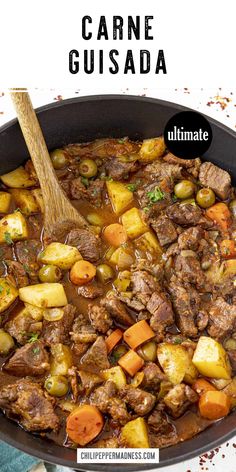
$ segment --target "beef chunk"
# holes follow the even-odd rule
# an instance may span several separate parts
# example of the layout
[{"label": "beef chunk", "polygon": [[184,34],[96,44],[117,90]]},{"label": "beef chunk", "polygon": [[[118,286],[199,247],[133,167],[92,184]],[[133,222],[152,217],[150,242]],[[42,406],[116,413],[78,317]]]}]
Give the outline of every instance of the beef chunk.
[{"label": "beef chunk", "polygon": [[205,284],[205,275],[202,270],[200,264],[199,260],[195,257],[189,256],[191,257],[185,257],[180,255],[176,257],[175,266],[175,270],[178,275],[179,279],[181,279],[184,283],[187,282],[193,284],[195,284],[198,289],[203,288]]},{"label": "beef chunk", "polygon": [[196,290],[192,287],[188,287],[186,288],[181,285],[178,280],[173,282],[171,279],[168,289],[171,295],[173,305],[176,315],[176,321],[179,328],[182,334],[184,335],[193,337],[196,336],[198,331],[194,321],[199,309],[199,305],[200,301],[199,296]]},{"label": "beef chunk", "polygon": [[17,310],[16,315],[12,318],[5,324],[5,328],[8,333],[16,339],[19,344],[25,344],[33,334],[40,334],[42,329],[42,322],[37,321],[33,319],[31,315],[24,310]]},{"label": "beef chunk", "polygon": [[161,370],[156,364],[152,362],[148,362],[144,367],[143,369],[144,377],[142,384],[142,386],[146,389],[154,390],[158,390],[160,385],[161,381],[166,379],[166,377]]},{"label": "beef chunk", "polygon": [[150,319],[150,325],[153,330],[158,334],[158,338],[161,340],[164,335],[164,331],[166,327],[172,325],[174,322],[174,315],[172,307],[170,302],[166,299],[165,295],[157,292],[154,292],[151,297],[146,307],[147,309],[152,315]]},{"label": "beef chunk", "polygon": [[233,373],[235,374],[236,372],[236,350],[227,350],[227,355],[228,353],[229,358]]},{"label": "beef chunk", "polygon": [[103,158],[125,156],[135,153],[138,153],[140,148],[140,144],[136,142],[133,142],[126,138],[122,139],[112,139],[108,138],[106,139],[98,139],[92,142],[83,144],[79,143],[75,144],[70,144],[64,148],[68,152],[70,156],[75,157],[87,157],[96,158],[98,157]]},{"label": "beef chunk", "polygon": [[231,178],[228,172],[209,162],[206,162],[201,165],[199,175],[199,180],[202,186],[209,187],[215,192],[217,196],[223,200],[227,199],[230,190],[231,182]]},{"label": "beef chunk", "polygon": [[167,416],[164,412],[163,413],[158,405],[152,412],[149,416],[147,422],[149,430],[151,434],[151,443],[152,441],[152,433],[159,436],[162,440],[163,442],[160,447],[165,447],[163,446],[168,445],[168,443],[171,437],[176,437],[177,436],[175,430],[174,425],[169,422]]},{"label": "beef chunk", "polygon": [[157,159],[151,163],[146,166],[143,171],[145,175],[150,180],[156,180],[154,181],[161,180],[167,178],[171,179],[173,181],[177,180],[182,178],[182,166],[181,166],[177,164],[171,164],[164,162],[161,160]]},{"label": "beef chunk", "polygon": [[201,241],[204,237],[204,231],[202,227],[198,226],[194,227],[191,227],[187,229],[180,234],[178,238],[178,245],[181,250],[189,249],[190,250],[197,251],[201,242]]},{"label": "beef chunk", "polygon": [[96,262],[100,259],[101,255],[101,242],[100,238],[90,231],[86,229],[74,229],[69,232],[67,240],[67,244],[77,247],[83,258],[91,262]]},{"label": "beef chunk", "polygon": [[0,261],[12,260],[13,258],[13,253],[12,246],[1,244],[0,249]]},{"label": "beef chunk", "polygon": [[222,297],[218,297],[215,301],[212,302],[209,312],[209,323],[208,332],[210,336],[219,340],[223,340],[226,337],[232,333],[236,326],[236,306],[228,304]]},{"label": "beef chunk", "polygon": [[170,219],[165,215],[162,215],[156,219],[155,218],[151,218],[150,223],[152,227],[156,233],[161,246],[165,246],[166,244],[170,244],[176,240],[178,236],[174,225]]},{"label": "beef chunk", "polygon": [[167,408],[167,410],[172,416],[176,418],[182,415],[187,409],[190,404],[198,401],[198,397],[197,393],[188,386],[184,384],[178,384],[173,387],[165,396],[163,400]]},{"label": "beef chunk", "polygon": [[89,324],[87,319],[82,315],[79,315],[75,320],[70,333],[72,341],[74,341],[76,344],[83,343],[83,344],[92,343],[97,339],[97,335],[95,331],[94,327]]},{"label": "beef chunk", "polygon": [[81,386],[83,391],[85,395],[89,395],[94,388],[98,385],[102,383],[105,380],[98,375],[90,372],[82,371],[84,370],[80,370],[78,371],[82,386],[81,384]]},{"label": "beef chunk", "polygon": [[105,298],[101,301],[101,305],[104,306],[113,319],[118,323],[122,325],[126,325],[130,326],[134,324],[134,320],[131,315],[127,312],[125,307],[123,303],[114,295],[110,295],[110,296]]},{"label": "beef chunk", "polygon": [[102,370],[106,369],[110,367],[107,355],[107,350],[105,342],[102,336],[99,336],[93,344],[82,357],[80,363],[81,368],[92,372],[98,372]]},{"label": "beef chunk", "polygon": [[18,288],[23,287],[29,285],[29,280],[26,272],[22,264],[16,261],[6,260],[6,262],[8,269],[8,274],[12,279],[13,277],[13,282]]},{"label": "beef chunk", "polygon": [[92,299],[94,299],[103,295],[103,288],[99,286],[94,282],[91,283],[80,287],[78,287],[77,293],[85,298]]},{"label": "beef chunk", "polygon": [[113,322],[109,313],[104,307],[97,305],[95,305],[89,304],[88,308],[88,312],[91,323],[95,330],[99,331],[101,333],[105,334],[112,325]]},{"label": "beef chunk", "polygon": [[75,366],[72,366],[72,367],[68,369],[68,375],[71,387],[73,401],[77,403],[80,391],[80,390],[78,382],[78,377],[77,370]]},{"label": "beef chunk", "polygon": [[59,419],[54,411],[51,401],[46,398],[42,389],[38,384],[25,379],[22,379],[13,384],[10,384],[0,389],[0,408],[4,410],[8,416],[17,420],[22,426],[24,428],[29,431],[38,431],[50,429],[56,430],[59,425]]},{"label": "beef chunk", "polygon": [[68,183],[70,183],[70,189],[69,194],[71,195],[72,199],[80,200],[81,199],[87,199],[87,190],[83,183],[81,181],[81,177],[77,177],[79,178],[74,179]]},{"label": "beef chunk", "polygon": [[94,392],[91,397],[91,403],[99,408],[99,410],[106,414],[109,414],[113,419],[121,424],[125,424],[131,418],[127,411],[126,406],[124,401],[114,395],[116,395],[116,389],[115,384],[111,381],[107,381],[104,386],[97,388]]},{"label": "beef chunk", "polygon": [[105,164],[105,169],[108,176],[114,180],[121,180],[128,179],[130,173],[135,171],[139,168],[137,162],[122,162],[117,159],[112,158],[108,160],[107,160]]},{"label": "beef chunk", "polygon": [[131,277],[132,287],[133,293],[135,294],[139,293],[152,295],[153,291],[154,291],[158,289],[158,284],[153,276],[146,271],[144,270],[138,270],[134,272],[133,272]]},{"label": "beef chunk", "polygon": [[49,368],[49,359],[48,354],[43,345],[41,341],[34,341],[36,342],[29,343],[16,350],[16,351],[4,366],[4,370],[13,375],[20,376],[34,376],[43,375]]},{"label": "beef chunk", "polygon": [[199,158],[191,159],[183,159],[176,156],[170,153],[167,153],[163,158],[164,161],[170,164],[174,164],[179,165],[183,168],[185,169],[196,178],[198,177],[199,169],[200,169],[201,161]]},{"label": "beef chunk", "polygon": [[73,179],[70,183],[70,188],[69,192],[72,198],[72,199],[79,200],[85,200],[89,202],[90,204],[98,207],[101,206],[102,201],[102,197],[104,186],[104,181],[103,181],[96,179],[95,181],[91,181],[88,186],[87,189],[81,181],[81,177],[77,177],[79,178]]},{"label": "beef chunk", "polygon": [[31,240],[19,241],[15,244],[15,251],[17,259],[22,265],[29,277],[33,283],[37,283],[38,279],[37,275],[39,268],[38,262],[37,261],[37,257],[42,248],[42,245],[40,241],[35,239],[29,239]]},{"label": "beef chunk", "polygon": [[137,415],[143,416],[150,412],[154,406],[154,405],[156,401],[156,397],[152,394],[143,390],[134,387],[130,385],[125,386],[119,390],[119,394],[122,399],[134,410]]},{"label": "beef chunk", "polygon": [[119,300],[127,305],[128,308],[130,308],[135,311],[139,312],[145,309],[145,305],[139,300],[136,297],[132,296],[132,298],[130,298],[126,296],[118,295]]},{"label": "beef chunk", "polygon": [[176,203],[172,205],[166,210],[166,215],[178,225],[189,226],[198,224],[202,216],[202,213],[199,207],[195,206],[191,204],[184,204]]},{"label": "beef chunk", "polygon": [[102,439],[98,440],[97,442],[93,443],[93,448],[118,448],[119,446],[119,442],[118,438],[114,437],[108,437],[110,438]]},{"label": "beef chunk", "polygon": [[48,346],[49,345],[59,343],[68,344],[70,340],[69,335],[74,319],[76,309],[73,305],[69,304],[63,308],[64,313],[62,318],[60,320],[51,322],[44,319],[43,322],[42,338]]}]

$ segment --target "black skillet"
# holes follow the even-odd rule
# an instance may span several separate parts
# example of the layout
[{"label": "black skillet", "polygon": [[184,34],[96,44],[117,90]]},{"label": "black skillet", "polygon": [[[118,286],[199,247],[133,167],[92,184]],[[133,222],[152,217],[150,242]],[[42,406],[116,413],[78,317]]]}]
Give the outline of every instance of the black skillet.
[{"label": "black skillet", "polygon": [[[157,136],[162,134],[166,123],[174,114],[188,109],[172,103],[154,99],[134,96],[104,95],[71,99],[47,105],[38,109],[37,113],[49,150],[70,143],[92,140],[96,138],[128,136],[132,139],[139,139]],[[114,469],[114,465],[76,464],[76,452],[34,435],[27,433],[14,422],[0,414],[0,439],[25,452],[46,461],[80,470],[99,471],[109,471]],[[236,434],[236,410],[223,420],[219,421],[195,437],[180,444],[160,450],[160,463],[151,465],[119,465],[115,466],[117,472],[141,471],[166,466],[187,460],[216,447]],[[207,117],[212,127],[213,139],[210,147],[203,157],[228,171],[236,183],[236,133],[211,118]],[[29,157],[18,123],[14,120],[0,127],[0,174],[10,171],[21,164]]]}]

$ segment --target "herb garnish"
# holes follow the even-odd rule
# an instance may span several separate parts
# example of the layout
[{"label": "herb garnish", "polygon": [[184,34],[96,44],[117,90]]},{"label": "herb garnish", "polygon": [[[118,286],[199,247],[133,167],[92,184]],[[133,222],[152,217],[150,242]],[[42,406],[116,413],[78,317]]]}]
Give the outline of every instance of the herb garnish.
[{"label": "herb garnish", "polygon": [[40,348],[38,347],[32,349],[33,354],[39,354],[40,350]]},{"label": "herb garnish", "polygon": [[7,231],[5,232],[4,233],[4,238],[5,242],[9,245],[13,244],[13,239],[12,241],[11,234]]},{"label": "herb garnish", "polygon": [[0,295],[4,290],[4,288],[1,284],[0,287]]},{"label": "herb garnish", "polygon": [[88,178],[84,177],[81,177],[81,182],[87,189],[89,186],[89,182]]},{"label": "herb garnish", "polygon": [[164,199],[164,194],[158,186],[157,185],[153,191],[151,191],[147,192],[147,196],[149,199],[151,203],[155,203],[163,199]]},{"label": "herb garnish", "polygon": [[30,336],[27,342],[30,343],[37,341],[39,336],[39,333],[28,333],[29,337]]},{"label": "herb garnish", "polygon": [[137,184],[133,183],[129,184],[126,186],[129,191],[133,192],[137,190]]}]

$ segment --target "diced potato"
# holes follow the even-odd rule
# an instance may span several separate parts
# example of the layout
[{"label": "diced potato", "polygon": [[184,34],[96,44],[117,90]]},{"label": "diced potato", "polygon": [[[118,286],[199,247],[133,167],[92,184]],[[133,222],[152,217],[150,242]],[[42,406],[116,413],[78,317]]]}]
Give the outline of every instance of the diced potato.
[{"label": "diced potato", "polygon": [[120,366],[116,366],[109,369],[104,370],[102,373],[103,378],[106,380],[112,380],[116,385],[118,389],[124,387],[126,384],[126,377],[124,372]]},{"label": "diced potato", "polygon": [[161,135],[160,137],[149,139],[144,140],[140,149],[139,155],[140,155],[139,159],[143,162],[150,162],[160,157],[164,154],[165,150],[165,146],[164,139]]},{"label": "diced potato", "polygon": [[9,193],[1,191],[0,194],[0,213],[7,213],[10,207],[11,201],[11,195]]},{"label": "diced potato", "polygon": [[41,321],[43,318],[44,313],[45,309],[44,308],[40,308],[29,303],[25,303],[25,306],[26,312],[30,314],[33,319],[37,321]]},{"label": "diced potato", "polygon": [[135,241],[137,247],[143,251],[148,251],[151,253],[155,253],[155,255],[160,256],[161,256],[163,252],[161,247],[155,235],[151,231],[147,231],[149,232],[146,232]]},{"label": "diced potato", "polygon": [[59,307],[64,306],[68,303],[67,300],[63,285],[59,283],[42,283],[39,284],[23,287],[19,289],[19,296],[22,301],[28,303],[37,307],[45,308],[50,307]]},{"label": "diced potato", "polygon": [[7,215],[0,220],[0,243],[4,243],[11,244],[11,241],[16,241],[28,238],[28,232],[27,223],[25,218],[22,214],[18,211]]},{"label": "diced potato", "polygon": [[73,364],[71,351],[69,347],[60,343],[51,346],[50,370],[50,375],[66,375],[68,374],[68,370],[72,365]]},{"label": "diced potato", "polygon": [[20,166],[20,167],[8,173],[1,176],[0,177],[3,183],[7,186],[11,188],[26,188],[34,186],[36,182],[26,171],[23,166]]},{"label": "diced potato", "polygon": [[81,255],[77,248],[65,244],[54,242],[50,244],[39,254],[38,259],[41,263],[53,265],[57,266],[63,270],[69,270],[73,266],[75,262],[82,259]]},{"label": "diced potato", "polygon": [[119,247],[114,251],[109,260],[110,262],[111,263],[117,266],[119,270],[124,270],[130,268],[134,261],[134,257],[131,253],[130,251],[123,247]]},{"label": "diced potato", "polygon": [[121,433],[121,438],[122,444],[123,442],[126,447],[135,448],[150,448],[149,443],[147,427],[144,418],[138,417],[137,419],[130,421],[122,428]]},{"label": "diced potato", "polygon": [[222,379],[231,379],[231,369],[228,357],[226,352],[221,344],[215,340],[209,337],[201,336],[198,341],[196,349],[194,353],[192,361],[198,370],[200,374],[208,377]]},{"label": "diced potato", "polygon": [[188,353],[184,347],[180,345],[177,345],[165,343],[160,343],[157,348],[157,354],[158,360],[161,366],[168,378],[168,380],[174,384],[178,384],[182,382],[190,364],[190,358]]},{"label": "diced potato", "polygon": [[224,269],[223,276],[229,276],[236,275],[236,259],[230,259],[226,261],[225,261],[224,265]]},{"label": "diced potato", "polygon": [[111,201],[112,206],[113,210],[116,214],[119,214],[123,212],[131,202],[133,199],[133,193],[122,183],[114,181],[108,181],[106,182],[108,194]]},{"label": "diced potato", "polygon": [[198,376],[198,371],[196,367],[194,365],[190,359],[190,361],[189,365],[185,373],[183,381],[191,385],[195,382]]},{"label": "diced potato", "polygon": [[127,278],[121,279],[118,277],[114,280],[113,284],[118,291],[122,293],[122,292],[126,292],[129,286],[130,286],[131,280]]},{"label": "diced potato", "polygon": [[130,239],[132,239],[136,238],[146,232],[147,232],[148,228],[146,224],[144,222],[142,218],[141,213],[138,209],[134,207],[123,214],[121,218],[123,226],[125,227],[127,234]]},{"label": "diced potato", "polygon": [[41,189],[39,188],[35,189],[34,189],[31,191],[34,197],[41,212],[42,213],[44,213],[44,202]]},{"label": "diced potato", "polygon": [[0,313],[6,310],[15,300],[18,296],[18,291],[15,286],[10,283],[4,278],[0,278]]},{"label": "diced potato", "polygon": [[32,213],[38,213],[40,209],[34,197],[34,196],[30,190],[22,189],[14,189],[10,190],[12,196],[15,202],[17,207],[25,214],[28,215]]}]

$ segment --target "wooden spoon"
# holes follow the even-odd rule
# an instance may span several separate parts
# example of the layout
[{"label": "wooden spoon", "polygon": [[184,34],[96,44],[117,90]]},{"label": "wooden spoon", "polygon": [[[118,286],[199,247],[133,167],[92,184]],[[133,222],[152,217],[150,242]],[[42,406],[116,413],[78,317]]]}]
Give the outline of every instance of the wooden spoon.
[{"label": "wooden spoon", "polygon": [[41,128],[28,93],[25,92],[11,91],[11,97],[14,104],[20,126],[27,146],[41,187],[45,207],[44,220],[44,228],[47,235],[58,240],[63,240],[70,229],[77,227],[89,227],[86,221],[72,205],[62,189],[59,183],[48,152]]}]

